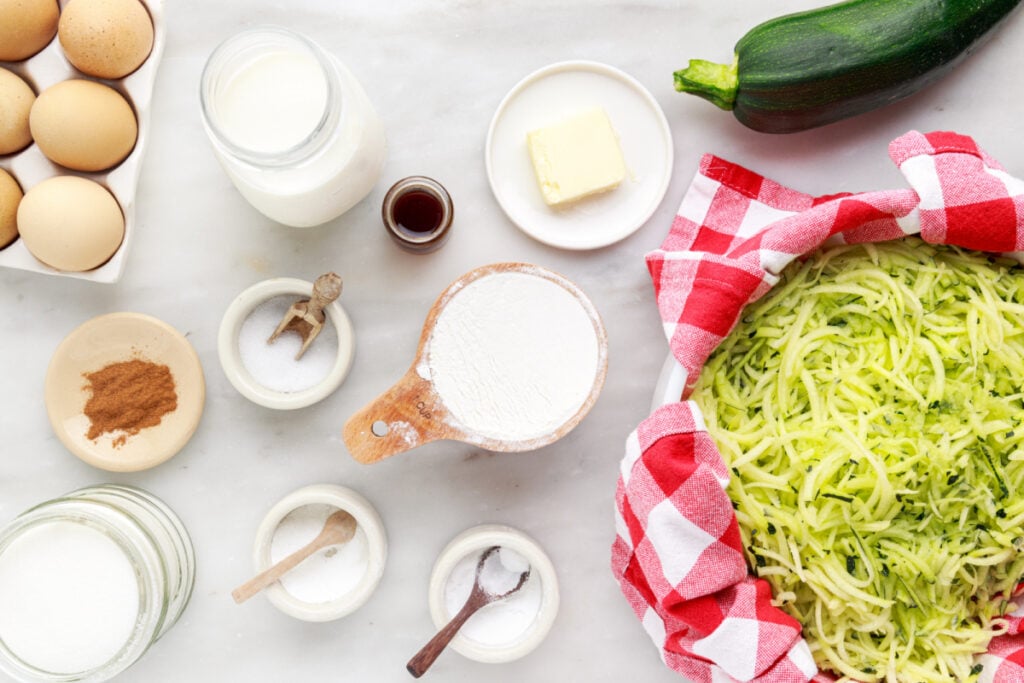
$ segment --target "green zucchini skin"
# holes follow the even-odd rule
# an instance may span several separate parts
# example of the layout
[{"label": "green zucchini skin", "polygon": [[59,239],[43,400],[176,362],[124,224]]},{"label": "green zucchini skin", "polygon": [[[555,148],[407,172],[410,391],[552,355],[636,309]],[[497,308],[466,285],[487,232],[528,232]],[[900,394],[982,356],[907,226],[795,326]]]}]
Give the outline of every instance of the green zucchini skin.
[{"label": "green zucchini skin", "polygon": [[771,133],[791,133],[819,126],[857,115],[904,98],[944,76],[977,47],[981,42],[1022,0],[851,0],[828,7],[789,15],[763,23],[747,33],[736,45],[738,84],[734,106],[734,116],[751,129]]}]

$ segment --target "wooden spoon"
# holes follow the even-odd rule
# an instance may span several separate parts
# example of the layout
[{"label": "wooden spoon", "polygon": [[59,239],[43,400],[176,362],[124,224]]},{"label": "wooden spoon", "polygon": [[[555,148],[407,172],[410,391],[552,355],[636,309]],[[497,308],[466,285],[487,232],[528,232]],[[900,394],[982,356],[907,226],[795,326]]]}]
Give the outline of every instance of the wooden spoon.
[{"label": "wooden spoon", "polygon": [[317,551],[328,546],[346,543],[353,538],[357,525],[356,521],[348,511],[338,509],[327,518],[321,531],[310,543],[291,554],[232,591],[232,596],[237,604],[241,604],[273,583]]},{"label": "wooden spoon", "polygon": [[266,343],[272,344],[283,332],[291,330],[299,334],[302,339],[302,344],[294,359],[299,360],[320,332],[326,319],[323,309],[339,297],[342,290],[342,279],[336,274],[332,272],[320,276],[315,280],[311,298],[293,303]]},{"label": "wooden spoon", "polygon": [[[607,336],[599,315],[592,303],[578,286],[557,273],[527,263],[498,263],[477,268],[467,273],[448,286],[431,307],[424,324],[415,358],[406,374],[394,385],[349,418],[343,429],[343,440],[355,460],[368,464],[432,441],[446,439],[470,443],[491,451],[510,452],[533,450],[557,441],[575,427],[591,409],[601,391],[607,370]],[[510,272],[517,272],[543,278],[560,286],[575,297],[594,325],[598,348],[597,369],[589,395],[576,412],[562,424],[542,436],[524,440],[500,440],[475,433],[459,425],[453,418],[430,380],[419,371],[429,356],[429,347],[434,327],[445,306],[467,285],[482,278]]]},{"label": "wooden spoon", "polygon": [[460,610],[407,664],[407,669],[413,677],[418,678],[423,675],[469,618],[484,606],[506,598],[520,590],[530,576],[530,568],[520,574],[518,581],[510,590],[500,593],[489,593],[481,582],[481,575],[484,567],[489,558],[501,548],[497,546],[491,546],[482,554],[476,566],[474,584],[466,602]]}]

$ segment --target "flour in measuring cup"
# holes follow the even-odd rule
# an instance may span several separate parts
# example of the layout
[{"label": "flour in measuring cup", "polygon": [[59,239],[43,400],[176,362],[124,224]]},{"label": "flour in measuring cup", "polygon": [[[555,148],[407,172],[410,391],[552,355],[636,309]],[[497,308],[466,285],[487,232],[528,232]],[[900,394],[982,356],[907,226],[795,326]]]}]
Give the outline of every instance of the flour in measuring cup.
[{"label": "flour in measuring cup", "polygon": [[424,363],[418,368],[420,375],[430,380],[452,417],[466,430],[482,436],[505,441],[526,441],[546,436],[568,421],[586,402],[599,371],[601,362],[597,328],[582,303],[567,289],[544,277],[526,272],[500,272],[471,281],[451,297],[436,320]]}]

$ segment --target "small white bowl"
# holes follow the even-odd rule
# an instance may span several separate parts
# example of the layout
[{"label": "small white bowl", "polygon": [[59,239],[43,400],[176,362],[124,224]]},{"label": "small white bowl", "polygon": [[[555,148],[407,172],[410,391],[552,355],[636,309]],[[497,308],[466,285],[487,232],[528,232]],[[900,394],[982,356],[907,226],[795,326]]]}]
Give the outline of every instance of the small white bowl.
[{"label": "small white bowl", "polygon": [[508,662],[521,658],[536,648],[545,639],[553,624],[559,608],[559,593],[557,577],[551,561],[535,540],[517,529],[499,525],[480,525],[469,529],[457,536],[444,548],[434,565],[428,589],[429,608],[433,622],[438,629],[446,625],[454,615],[448,611],[445,598],[446,586],[453,569],[468,555],[478,556],[482,551],[493,546],[507,547],[521,555],[530,564],[532,577],[540,580],[542,592],[540,606],[532,623],[516,638],[503,645],[484,644],[458,633],[451,641],[450,647],[469,659],[486,663]]},{"label": "small white bowl", "polygon": [[233,386],[244,396],[255,403],[273,409],[288,410],[306,407],[323,399],[335,391],[348,374],[354,355],[354,334],[351,321],[337,299],[324,309],[328,321],[336,329],[338,344],[336,360],[330,372],[316,385],[299,391],[284,392],[269,388],[258,382],[246,368],[241,359],[238,340],[242,325],[256,307],[266,301],[284,295],[294,295],[297,300],[311,297],[313,286],[309,281],[292,278],[274,278],[257,283],[239,294],[226,310],[219,329],[218,350],[220,361],[225,374]]},{"label": "small white bowl", "polygon": [[279,525],[288,514],[297,509],[309,505],[326,505],[346,510],[356,519],[357,527],[365,535],[367,547],[367,568],[361,579],[352,590],[330,601],[315,603],[304,601],[290,594],[279,581],[271,585],[264,591],[271,603],[284,613],[301,620],[313,622],[331,621],[350,614],[367,602],[382,578],[387,556],[387,541],[383,522],[373,506],[363,496],[346,487],[322,484],[304,487],[289,494],[271,508],[257,530],[253,558],[255,573],[259,573],[271,566],[272,540]]}]

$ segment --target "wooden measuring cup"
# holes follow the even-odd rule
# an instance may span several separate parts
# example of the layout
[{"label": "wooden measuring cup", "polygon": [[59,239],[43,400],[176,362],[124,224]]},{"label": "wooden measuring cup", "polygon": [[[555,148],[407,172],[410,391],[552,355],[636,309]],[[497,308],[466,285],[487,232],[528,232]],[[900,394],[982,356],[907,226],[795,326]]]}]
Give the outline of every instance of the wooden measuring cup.
[{"label": "wooden measuring cup", "polygon": [[[351,454],[357,461],[368,464],[432,441],[444,439],[470,443],[490,451],[509,452],[533,450],[557,441],[575,427],[591,409],[601,391],[607,370],[607,336],[599,315],[592,303],[581,289],[563,276],[535,265],[523,263],[498,263],[477,268],[460,277],[443,291],[429,311],[420,338],[415,358],[407,373],[390,388],[351,417],[344,426],[343,438]],[[593,325],[597,349],[594,377],[589,393],[575,412],[559,425],[543,434],[526,439],[513,440],[496,438],[476,432],[471,428],[459,423],[435,387],[430,371],[430,349],[435,326],[447,305],[470,285],[481,279],[507,273],[515,273],[541,278],[560,287],[572,296]],[[552,331],[539,329],[538,334]]]}]

